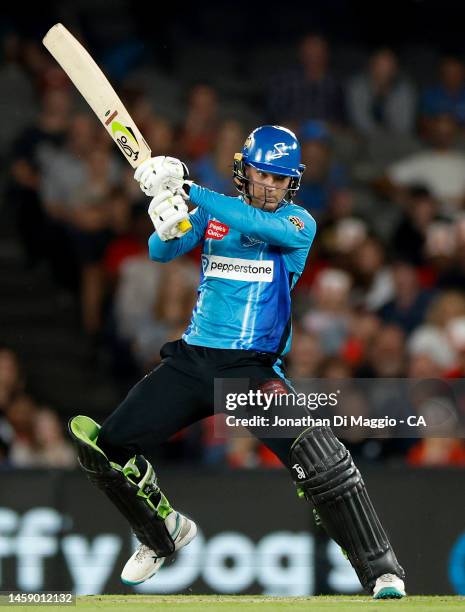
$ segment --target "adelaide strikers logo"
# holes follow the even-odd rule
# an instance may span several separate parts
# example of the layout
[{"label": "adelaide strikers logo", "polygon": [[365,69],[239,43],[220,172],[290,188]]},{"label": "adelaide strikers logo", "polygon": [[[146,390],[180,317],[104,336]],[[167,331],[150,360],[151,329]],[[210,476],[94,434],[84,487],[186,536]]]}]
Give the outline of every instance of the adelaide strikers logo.
[{"label": "adelaide strikers logo", "polygon": [[111,129],[113,137],[126,156],[134,161],[137,161],[139,154],[139,144],[132,130],[129,126],[125,126],[120,122],[115,120],[118,114],[118,110],[112,113],[109,109],[105,114],[105,117],[109,117],[105,121],[105,125],[107,126],[111,124]]},{"label": "adelaide strikers logo", "polygon": [[278,159],[285,156],[289,156],[289,152],[285,149],[287,149],[286,143],[282,142],[279,142],[274,144],[274,150],[267,155],[268,159],[272,160],[277,159]]},{"label": "adelaide strikers logo", "polygon": [[296,216],[289,216],[288,218],[292,224],[294,224],[297,229],[297,230],[301,231],[305,226],[304,221],[298,217]]}]

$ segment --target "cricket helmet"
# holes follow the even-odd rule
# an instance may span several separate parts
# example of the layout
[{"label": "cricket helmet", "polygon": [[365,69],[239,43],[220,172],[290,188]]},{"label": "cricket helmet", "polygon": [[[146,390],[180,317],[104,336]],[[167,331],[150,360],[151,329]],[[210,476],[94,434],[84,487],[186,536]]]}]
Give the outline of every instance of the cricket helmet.
[{"label": "cricket helmet", "polygon": [[248,179],[245,170],[245,166],[249,165],[260,171],[272,174],[291,177],[288,193],[293,196],[299,188],[301,177],[306,167],[301,162],[301,149],[298,139],[292,131],[284,127],[271,125],[266,125],[257,128],[248,136],[240,153],[236,153],[234,157],[234,167],[233,171],[234,181],[239,192],[246,196]]}]

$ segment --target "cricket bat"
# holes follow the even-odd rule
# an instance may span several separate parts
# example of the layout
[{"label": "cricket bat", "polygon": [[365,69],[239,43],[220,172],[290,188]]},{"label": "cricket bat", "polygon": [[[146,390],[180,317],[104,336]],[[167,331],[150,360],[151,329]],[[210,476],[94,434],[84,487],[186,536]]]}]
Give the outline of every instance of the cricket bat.
[{"label": "cricket bat", "polygon": [[[137,168],[141,163],[151,156],[151,150],[127,110],[104,74],[88,52],[68,30],[63,24],[59,23],[52,26],[43,39],[43,44],[57,61],[97,116],[133,168]],[[179,230],[186,232],[192,227],[189,221],[185,219],[178,224]]]}]

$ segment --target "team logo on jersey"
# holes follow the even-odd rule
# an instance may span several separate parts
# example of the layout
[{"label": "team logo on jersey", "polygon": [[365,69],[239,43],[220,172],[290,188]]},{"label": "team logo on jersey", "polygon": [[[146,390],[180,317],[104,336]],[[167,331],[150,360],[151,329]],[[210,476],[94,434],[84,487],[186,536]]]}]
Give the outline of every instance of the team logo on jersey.
[{"label": "team logo on jersey", "polygon": [[288,219],[294,224],[296,228],[300,231],[305,227],[304,221],[300,218],[296,216],[289,216]]},{"label": "team logo on jersey", "polygon": [[258,245],[263,243],[263,241],[253,237],[242,234],[241,234],[240,238],[240,242],[241,246],[246,247],[250,247]]},{"label": "team logo on jersey", "polygon": [[209,255],[203,254],[201,258],[202,268],[204,276],[238,281],[259,282],[272,282],[274,271],[274,260],[255,260]]},{"label": "team logo on jersey", "polygon": [[228,226],[224,224],[214,220],[209,220],[207,228],[204,236],[206,240],[207,239],[220,240],[224,238],[228,234],[229,230]]},{"label": "team logo on jersey", "polygon": [[289,152],[287,151],[286,150],[286,143],[282,142],[279,142],[274,144],[274,151],[268,153],[267,158],[270,160],[278,159],[285,156],[289,156]]}]

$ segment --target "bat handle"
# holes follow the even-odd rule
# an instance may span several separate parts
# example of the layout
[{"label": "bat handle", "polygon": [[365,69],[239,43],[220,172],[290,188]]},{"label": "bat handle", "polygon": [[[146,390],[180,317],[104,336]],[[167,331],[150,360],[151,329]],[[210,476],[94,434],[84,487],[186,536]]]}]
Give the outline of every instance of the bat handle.
[{"label": "bat handle", "polygon": [[186,233],[193,227],[188,219],[184,219],[178,223],[178,228],[181,232]]}]

